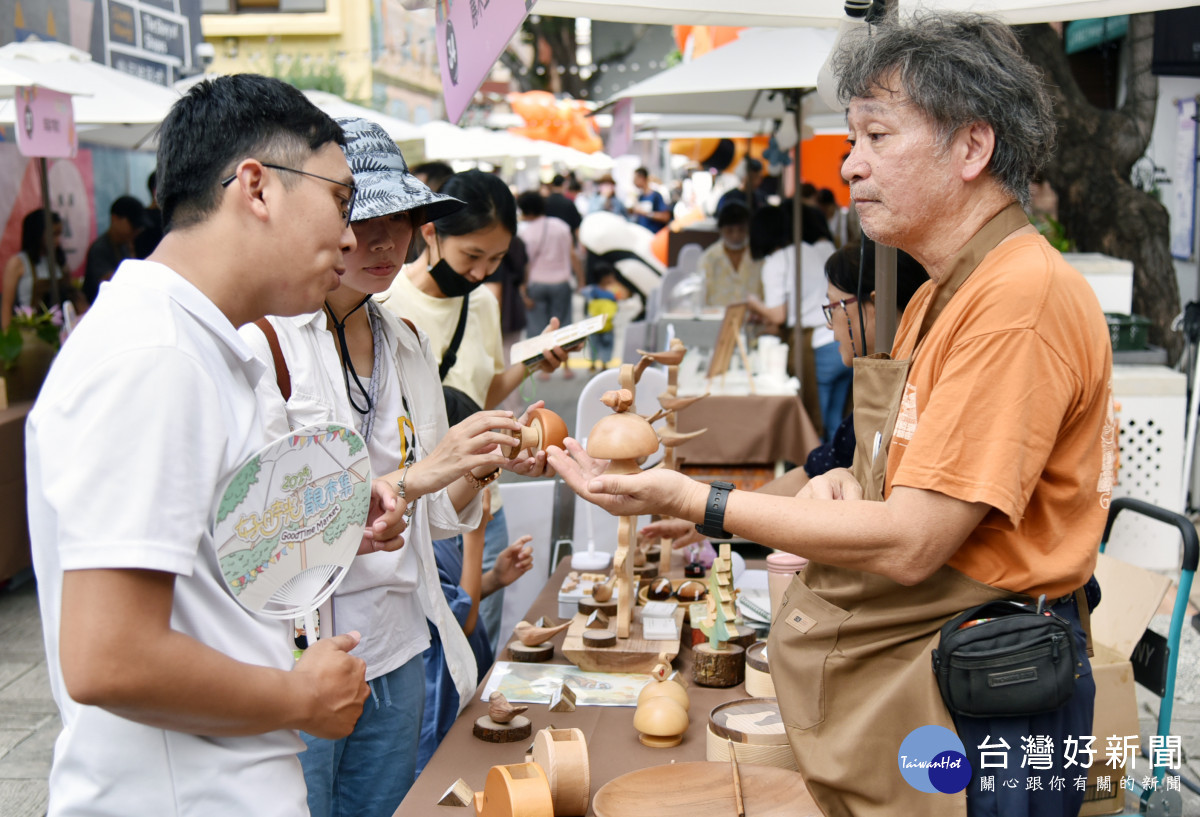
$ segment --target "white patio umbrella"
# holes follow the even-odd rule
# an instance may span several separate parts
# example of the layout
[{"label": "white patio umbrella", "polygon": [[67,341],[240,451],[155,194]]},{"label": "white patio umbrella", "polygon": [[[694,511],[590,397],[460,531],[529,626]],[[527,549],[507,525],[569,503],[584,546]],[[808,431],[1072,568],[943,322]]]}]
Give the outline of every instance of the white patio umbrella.
[{"label": "white patio umbrella", "polygon": [[[748,29],[736,40],[689,62],[683,63],[625,89],[612,97],[606,105],[624,98],[633,98],[636,113],[679,114],[740,117],[744,119],[780,118],[788,114],[785,95],[774,90],[808,89],[816,87],[818,74],[837,40],[834,28]],[[814,102],[811,113],[830,112],[825,105]]]},{"label": "white patio umbrella", "polygon": [[149,139],[179,96],[174,89],[149,82],[93,61],[90,54],[58,42],[25,41],[0,47],[0,96],[11,97],[0,101],[0,124],[13,125],[17,109],[10,93],[4,94],[5,76],[20,77],[28,81],[12,84],[33,84],[72,94],[75,121],[80,142],[132,149],[146,147]]}]

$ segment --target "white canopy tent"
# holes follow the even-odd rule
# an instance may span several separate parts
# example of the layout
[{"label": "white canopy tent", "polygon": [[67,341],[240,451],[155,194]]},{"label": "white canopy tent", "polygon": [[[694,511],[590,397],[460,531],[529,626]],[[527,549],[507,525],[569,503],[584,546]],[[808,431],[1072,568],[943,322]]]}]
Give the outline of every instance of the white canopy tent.
[{"label": "white canopy tent", "polygon": [[333,118],[362,118],[377,123],[397,142],[424,139],[425,133],[420,126],[347,101],[332,93],[314,90],[307,90],[303,93],[316,106]]},{"label": "white canopy tent", "polygon": [[[733,2],[729,0],[540,0],[535,7],[536,13],[547,16],[580,17],[607,21],[670,25],[773,26],[836,26],[844,19],[843,0],[754,0],[750,2]],[[900,0],[901,12],[919,8],[965,11],[993,14],[1011,25],[1041,22],[1052,22],[1195,6],[1195,0],[1026,0],[927,0],[911,3]]]},{"label": "white canopy tent", "polygon": [[[173,88],[157,85],[93,61],[90,54],[59,42],[24,41],[0,46],[0,90],[6,83],[5,76],[21,77],[28,81],[14,84],[33,84],[73,94],[74,120],[80,141],[104,146],[135,149],[147,146],[151,137],[179,95]],[[9,92],[7,99],[0,99],[0,124],[13,125],[17,107]]]}]

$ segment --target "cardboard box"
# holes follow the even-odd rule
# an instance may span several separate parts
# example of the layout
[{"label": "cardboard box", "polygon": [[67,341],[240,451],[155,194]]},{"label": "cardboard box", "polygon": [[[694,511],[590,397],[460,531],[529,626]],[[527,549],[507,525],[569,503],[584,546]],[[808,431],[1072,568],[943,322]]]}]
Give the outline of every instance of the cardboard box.
[{"label": "cardboard box", "polygon": [[[1079,813],[1080,817],[1120,813],[1124,809],[1127,791],[1120,785],[1127,771],[1123,764],[1115,768],[1107,764],[1106,748],[1110,736],[1140,736],[1133,667],[1130,658],[1171,584],[1169,578],[1101,554],[1095,572],[1102,594],[1101,602],[1091,617],[1094,652],[1092,664],[1096,693],[1092,734],[1096,753],[1088,775],[1084,804]],[[1141,757],[1139,752],[1131,775],[1137,779],[1149,773],[1149,760]],[[1097,780],[1103,776],[1111,777],[1110,791],[1098,791]]]}]

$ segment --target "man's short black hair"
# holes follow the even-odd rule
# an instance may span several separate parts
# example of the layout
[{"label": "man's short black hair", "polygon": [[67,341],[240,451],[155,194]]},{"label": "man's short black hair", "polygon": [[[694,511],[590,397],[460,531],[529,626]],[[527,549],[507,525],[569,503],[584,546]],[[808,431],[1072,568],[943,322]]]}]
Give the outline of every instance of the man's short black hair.
[{"label": "man's short black hair", "polygon": [[811,182],[804,182],[801,186],[801,197],[804,199],[808,199],[817,195],[818,190]]},{"label": "man's short black hair", "polygon": [[745,167],[748,172],[759,173],[763,172],[763,165],[761,161],[752,157],[747,157],[745,160]]},{"label": "man's short black hair", "polygon": [[454,169],[448,164],[441,161],[429,161],[417,165],[411,168],[412,173],[424,178],[427,186],[434,192],[438,192],[448,179],[454,175]]},{"label": "man's short black hair", "polygon": [[634,172],[634,176],[639,175],[648,178],[650,174],[648,169],[645,166],[637,168]]},{"label": "man's short black hair", "polygon": [[[216,210],[221,191],[220,180],[232,173],[238,163],[247,157],[291,167],[301,167],[313,153],[328,143],[345,144],[342,129],[297,89],[277,79],[254,74],[236,74],[198,82],[174,104],[160,128],[157,168],[160,175],[158,190],[164,232],[201,223]],[[295,174],[283,174],[284,185],[296,184]]]},{"label": "man's short black hair", "polygon": [[566,178],[561,174],[556,174],[552,179],[550,183],[550,187],[561,187],[566,183]]},{"label": "man's short black hair", "polygon": [[145,207],[136,197],[125,195],[116,199],[110,207],[110,217],[122,217],[136,229],[145,225]]},{"label": "man's short black hair", "polygon": [[817,203],[822,206],[836,205],[837,204],[835,195],[832,190],[825,188],[821,188],[817,194]]},{"label": "man's short black hair", "polygon": [[729,226],[744,225],[749,225],[750,219],[750,213],[748,208],[743,204],[737,201],[728,201],[719,211],[717,217],[717,225],[719,229]]},{"label": "man's short black hair", "polygon": [[529,190],[524,192],[517,196],[516,201],[517,207],[524,216],[540,216],[545,214],[546,210],[545,199],[536,190]]}]

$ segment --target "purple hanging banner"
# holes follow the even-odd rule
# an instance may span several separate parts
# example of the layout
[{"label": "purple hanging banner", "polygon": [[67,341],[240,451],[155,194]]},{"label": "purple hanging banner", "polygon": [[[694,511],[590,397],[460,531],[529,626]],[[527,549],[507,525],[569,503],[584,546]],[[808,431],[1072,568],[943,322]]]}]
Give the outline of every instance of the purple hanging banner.
[{"label": "purple hanging banner", "polygon": [[535,4],[536,0],[435,0],[437,13],[436,22],[437,48],[447,120],[457,123],[495,63]]}]

